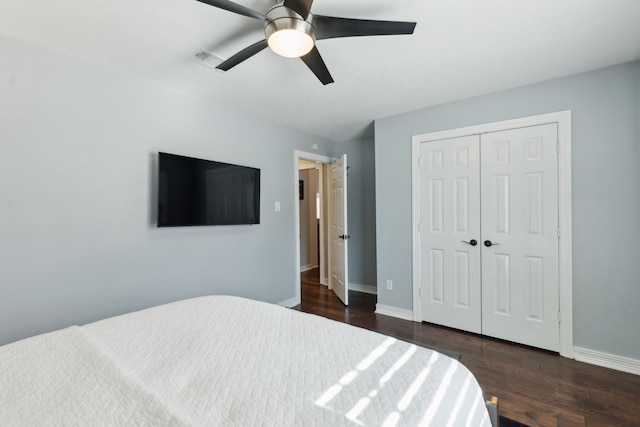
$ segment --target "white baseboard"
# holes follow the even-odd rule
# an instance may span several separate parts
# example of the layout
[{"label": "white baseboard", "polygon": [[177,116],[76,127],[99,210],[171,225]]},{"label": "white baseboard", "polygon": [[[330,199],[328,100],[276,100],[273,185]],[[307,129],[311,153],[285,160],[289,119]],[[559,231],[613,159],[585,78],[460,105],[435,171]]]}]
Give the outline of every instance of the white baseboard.
[{"label": "white baseboard", "polygon": [[300,269],[301,272],[305,272],[313,269],[318,267],[318,265],[306,264],[308,265],[301,266]]},{"label": "white baseboard", "polygon": [[595,365],[617,370],[633,374],[640,375],[640,360],[625,357],[588,349],[578,347],[574,347],[573,350],[575,360]]},{"label": "white baseboard", "polygon": [[294,307],[300,304],[301,302],[299,298],[294,297],[294,298],[289,299],[278,303],[276,304],[282,306],[289,308]]},{"label": "white baseboard", "polygon": [[349,282],[349,290],[370,294],[377,295],[377,287],[373,285],[367,285]]},{"label": "white baseboard", "polygon": [[382,304],[377,304],[375,313],[389,316],[399,318],[404,320],[408,320],[413,321],[413,311],[411,310],[402,309],[390,306],[380,305]]}]

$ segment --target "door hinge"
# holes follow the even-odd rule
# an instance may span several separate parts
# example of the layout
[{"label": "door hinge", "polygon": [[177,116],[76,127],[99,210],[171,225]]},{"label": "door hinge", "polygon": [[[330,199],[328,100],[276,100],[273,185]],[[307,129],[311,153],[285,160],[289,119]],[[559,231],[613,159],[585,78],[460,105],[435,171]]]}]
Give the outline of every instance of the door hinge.
[{"label": "door hinge", "polygon": [[557,319],[559,324],[561,323],[561,313],[559,310],[558,313]]},{"label": "door hinge", "polygon": [[421,233],[422,233],[423,230],[422,223],[421,221],[419,224],[418,222],[418,232]]},{"label": "door hinge", "polygon": [[559,141],[556,141],[556,150],[558,154],[560,152]]},{"label": "door hinge", "polygon": [[560,228],[558,225],[557,230],[557,237],[559,238],[561,234],[560,232]]},{"label": "door hinge", "polygon": [[421,155],[418,159],[418,167],[422,167],[423,165],[423,158]]},{"label": "door hinge", "polygon": [[422,288],[419,288],[419,292],[418,292],[420,297],[422,297]]}]

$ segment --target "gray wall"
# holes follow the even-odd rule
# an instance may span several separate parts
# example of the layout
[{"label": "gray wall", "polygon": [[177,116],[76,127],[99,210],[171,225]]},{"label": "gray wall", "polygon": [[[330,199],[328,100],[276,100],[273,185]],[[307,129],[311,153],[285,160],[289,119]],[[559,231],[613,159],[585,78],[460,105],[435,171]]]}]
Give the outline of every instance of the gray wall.
[{"label": "gray wall", "polygon": [[[296,285],[294,207],[298,197],[293,192],[293,150],[305,150],[317,141],[320,154],[333,155],[337,143],[269,123],[206,100],[192,97],[49,52],[0,38],[0,344],[39,333],[183,298],[214,293],[240,295],[271,302],[280,302],[294,297]],[[154,161],[158,150],[262,168],[261,225],[252,226],[200,227],[157,229],[154,224]],[[282,202],[282,212],[274,212],[274,201]]]},{"label": "gray wall", "polygon": [[411,139],[413,135],[564,110],[572,110],[573,253],[574,345],[640,360],[640,341],[637,336],[640,325],[640,266],[640,142],[640,61],[433,107],[376,121],[375,130],[377,245],[378,285],[391,278],[394,282],[394,291],[378,288],[378,300],[380,304],[412,310],[411,257]]}]

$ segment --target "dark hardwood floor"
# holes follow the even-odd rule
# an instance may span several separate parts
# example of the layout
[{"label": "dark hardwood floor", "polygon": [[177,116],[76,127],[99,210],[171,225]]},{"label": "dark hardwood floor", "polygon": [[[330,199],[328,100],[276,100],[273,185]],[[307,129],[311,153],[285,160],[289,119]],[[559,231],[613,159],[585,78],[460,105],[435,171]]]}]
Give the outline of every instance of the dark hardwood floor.
[{"label": "dark hardwood floor", "polygon": [[349,306],[345,307],[333,293],[319,283],[317,269],[302,274],[301,304],[294,309],[315,314],[399,338],[461,354],[461,362],[473,372],[487,396],[493,395],[499,397],[501,413],[510,418],[534,426],[640,426],[640,376],[621,372],[574,361],[549,352],[430,324],[407,321],[387,316],[375,314],[376,296],[357,292],[349,292]]}]

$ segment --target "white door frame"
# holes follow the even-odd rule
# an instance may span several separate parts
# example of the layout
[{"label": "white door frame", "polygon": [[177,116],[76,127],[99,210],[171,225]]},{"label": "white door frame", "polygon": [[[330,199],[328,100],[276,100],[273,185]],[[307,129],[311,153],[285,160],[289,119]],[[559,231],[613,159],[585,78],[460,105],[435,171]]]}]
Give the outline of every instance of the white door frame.
[{"label": "white door frame", "polygon": [[419,168],[420,144],[425,142],[531,126],[553,123],[558,123],[558,169],[559,261],[559,333],[560,337],[559,352],[563,357],[573,358],[573,316],[572,283],[572,242],[571,167],[571,110],[478,125],[412,136],[412,245],[413,321],[422,322],[420,298],[420,248],[419,229],[420,211],[420,173]]},{"label": "white door frame", "polygon": [[[335,159],[328,156],[296,150],[294,150],[294,175],[292,196],[294,199],[294,237],[296,251],[295,264],[295,276],[294,283],[296,284],[295,293],[295,300],[292,306],[300,304],[301,300],[301,276],[300,261],[301,257],[300,252],[300,238],[299,240],[300,228],[299,189],[299,161],[302,160],[316,161],[324,164],[333,162]],[[326,200],[325,194],[324,177],[321,170],[318,181],[321,194],[321,212],[325,212],[325,208],[323,204]],[[324,247],[324,237],[320,241],[320,269],[321,275],[320,279],[322,284],[322,275],[325,270]],[[327,233],[322,220],[320,223],[320,235],[322,237]]]}]

